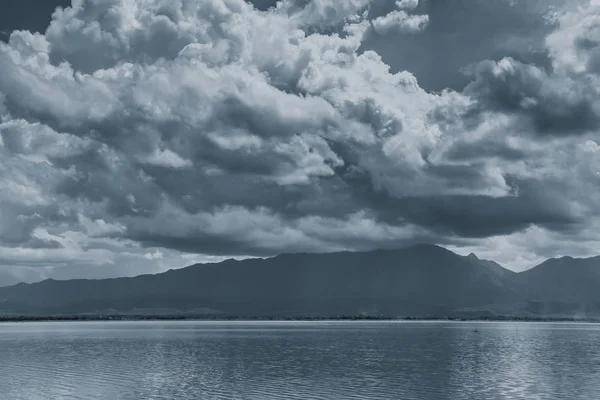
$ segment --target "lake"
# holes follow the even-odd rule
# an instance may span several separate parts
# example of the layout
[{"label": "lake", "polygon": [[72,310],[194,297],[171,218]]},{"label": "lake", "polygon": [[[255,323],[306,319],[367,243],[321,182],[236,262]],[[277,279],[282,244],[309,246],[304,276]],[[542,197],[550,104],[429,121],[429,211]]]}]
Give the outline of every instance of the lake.
[{"label": "lake", "polygon": [[65,399],[258,399],[544,399],[600,399],[600,325],[558,323],[446,322],[96,322],[0,323],[0,398],[10,400]]}]

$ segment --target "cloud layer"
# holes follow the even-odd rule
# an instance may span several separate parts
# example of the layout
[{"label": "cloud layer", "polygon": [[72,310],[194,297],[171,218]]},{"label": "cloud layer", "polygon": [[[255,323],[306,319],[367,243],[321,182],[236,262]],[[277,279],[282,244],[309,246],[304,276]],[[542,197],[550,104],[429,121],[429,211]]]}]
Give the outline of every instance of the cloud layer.
[{"label": "cloud layer", "polygon": [[[355,0],[345,2],[284,0],[276,4],[253,4],[240,0],[74,0],[71,7],[56,10],[45,34],[14,30],[0,50],[0,276],[29,280],[52,277],[132,275],[230,256],[267,256],[283,252],[372,249],[426,241],[439,243],[464,252],[474,250],[516,269],[530,266],[541,258],[560,254],[587,255],[598,252],[600,157],[600,6],[597,1],[562,2],[495,1],[507,16],[523,11],[539,30],[528,33],[535,45],[530,56],[517,42],[487,59],[474,59],[480,52],[459,57],[466,84],[435,92],[422,88],[412,72],[390,68],[396,58],[415,56],[408,52],[387,58],[372,49],[384,43],[406,43],[444,34],[427,31],[439,25],[435,2]],[[440,74],[454,73],[455,60],[440,61]],[[455,52],[469,52],[457,42]]]}]

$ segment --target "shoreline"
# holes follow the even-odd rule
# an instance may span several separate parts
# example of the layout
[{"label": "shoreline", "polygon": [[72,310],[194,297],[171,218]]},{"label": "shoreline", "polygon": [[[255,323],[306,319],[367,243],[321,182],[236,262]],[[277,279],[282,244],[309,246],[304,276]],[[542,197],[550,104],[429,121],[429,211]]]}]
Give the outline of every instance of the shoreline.
[{"label": "shoreline", "polygon": [[72,315],[68,316],[0,316],[0,323],[25,322],[106,322],[173,321],[240,322],[303,322],[369,321],[410,322],[558,322],[581,323],[600,323],[600,318],[551,317],[534,317],[498,316],[490,317],[486,316],[468,317],[438,317],[434,316],[412,317],[389,317],[381,316],[377,317],[363,316],[341,316],[319,317],[259,317],[225,316],[214,317],[208,316],[155,315],[111,315],[101,316]]}]

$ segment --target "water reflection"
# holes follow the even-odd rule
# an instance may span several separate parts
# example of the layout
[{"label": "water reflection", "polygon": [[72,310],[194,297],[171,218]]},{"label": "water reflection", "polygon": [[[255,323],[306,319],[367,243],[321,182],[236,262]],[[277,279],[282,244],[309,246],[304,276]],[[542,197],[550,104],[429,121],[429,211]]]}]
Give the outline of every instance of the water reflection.
[{"label": "water reflection", "polygon": [[274,399],[509,399],[516,398],[539,399],[600,399],[600,326],[581,324],[490,323],[384,323],[368,322],[314,323],[300,322],[278,323],[156,322],[134,323],[36,323],[0,325],[0,393],[7,399]]}]

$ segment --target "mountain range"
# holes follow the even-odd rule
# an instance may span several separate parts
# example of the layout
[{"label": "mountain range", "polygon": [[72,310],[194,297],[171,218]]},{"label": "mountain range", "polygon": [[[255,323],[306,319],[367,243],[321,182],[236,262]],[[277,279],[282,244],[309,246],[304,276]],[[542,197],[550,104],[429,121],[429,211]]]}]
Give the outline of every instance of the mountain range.
[{"label": "mountain range", "polygon": [[317,317],[360,316],[416,317],[437,316],[600,317],[600,257],[585,259],[566,257],[549,260],[525,272],[515,273],[494,262],[479,259],[476,255],[460,256],[442,247],[431,245],[418,245],[401,249],[317,254],[285,254],[265,259],[230,260],[213,264],[199,264],[154,275],[97,280],[47,280],[37,283],[0,287],[0,315],[15,316],[78,315],[82,314],[167,315],[178,314],[199,316],[282,317],[312,316]]}]

